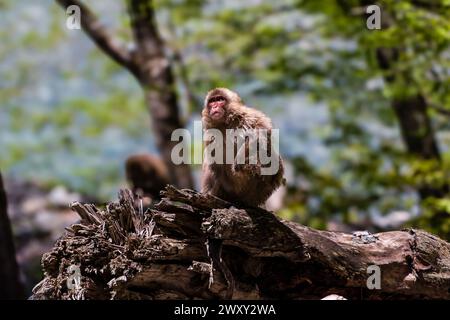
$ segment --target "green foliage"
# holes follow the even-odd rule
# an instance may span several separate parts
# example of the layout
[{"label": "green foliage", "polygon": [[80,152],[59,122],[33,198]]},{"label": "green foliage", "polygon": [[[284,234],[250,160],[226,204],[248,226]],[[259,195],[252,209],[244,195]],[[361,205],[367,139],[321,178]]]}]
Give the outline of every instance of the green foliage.
[{"label": "green foliage", "polygon": [[[321,228],[333,217],[350,224],[362,221],[370,212],[387,213],[393,210],[416,210],[421,214],[410,224],[448,237],[450,233],[450,205],[447,197],[418,200],[417,191],[423,187],[444,188],[450,179],[449,122],[442,110],[450,110],[450,2],[446,0],[416,1],[400,0],[378,0],[385,15],[382,30],[368,30],[362,0],[207,1],[201,0],[156,0],[155,5],[159,26],[172,59],[180,92],[189,91],[196,112],[206,91],[215,86],[228,86],[265,103],[265,112],[279,120],[278,125],[282,128],[294,118],[295,128],[285,128],[289,139],[282,151],[294,168],[286,207],[279,212],[280,216]],[[107,137],[118,132],[123,145],[147,143],[148,119],[140,91],[134,79],[95,48],[83,33],[66,33],[61,27],[61,10],[51,6],[46,32],[28,27],[28,32],[16,37],[7,37],[13,28],[8,24],[0,29],[3,44],[0,48],[0,57],[14,66],[2,74],[0,96],[2,103],[0,111],[9,117],[0,134],[9,138],[0,144],[6,152],[0,156],[0,160],[14,172],[27,167],[39,168],[39,179],[62,181],[77,189],[97,193],[107,194],[122,180],[119,169],[126,152],[113,149],[121,143]],[[403,99],[418,94],[424,95],[430,107],[428,111],[441,149],[442,161],[424,160],[407,152],[398,125],[398,119],[390,104],[395,99]],[[53,101],[45,103],[30,102],[29,92],[53,73],[65,84],[80,81],[85,85],[72,96],[65,92],[52,92]],[[318,105],[326,105],[326,121],[304,134],[306,120],[285,106],[293,95],[307,96],[308,115],[318,113]],[[118,17],[111,28],[123,41],[130,41],[129,20],[122,5],[111,9],[96,2],[94,9]],[[304,144],[304,136],[316,138],[314,143],[327,150],[325,162],[309,158],[309,150],[298,151],[296,147]],[[399,56],[386,71],[381,69],[376,54],[377,48],[398,48]],[[43,55],[72,47],[72,56],[50,63]],[[74,158],[65,168],[55,165],[61,161],[48,159],[57,156]],[[18,55],[23,49],[36,53],[32,58]],[[10,1],[6,1],[8,10],[21,11]],[[19,133],[24,136],[15,140],[11,136]],[[70,46],[70,40],[82,45]],[[393,76],[389,83],[383,79]]]},{"label": "green foliage", "polygon": [[[317,132],[331,153],[331,158],[321,167],[313,166],[301,155],[292,160],[296,179],[301,179],[306,187],[297,184],[290,189],[290,204],[279,213],[284,217],[323,227],[331,215],[339,215],[345,222],[354,222],[363,214],[374,210],[384,213],[394,210],[411,209],[417,205],[417,199],[407,195],[425,185],[439,188],[448,183],[449,172],[446,164],[423,160],[407,153],[398,128],[398,120],[391,107],[391,101],[420,93],[431,103],[450,109],[449,79],[450,22],[448,1],[435,1],[429,5],[417,6],[411,1],[380,1],[382,10],[392,18],[390,25],[381,30],[367,30],[365,23],[366,16],[360,1],[283,1],[223,6],[219,9],[204,11],[202,16],[183,16],[176,28],[183,36],[177,43],[178,49],[184,52],[192,90],[199,95],[213,85],[235,86],[252,83],[253,94],[268,95],[281,95],[293,92],[305,92],[316,102],[324,102],[328,105],[329,122]],[[448,206],[443,206],[445,199],[437,199],[433,205],[428,205],[430,199],[421,204],[423,215],[415,224],[447,236],[447,223],[435,222],[449,217],[436,218],[440,210],[448,211]],[[376,56],[376,49],[381,48],[401,48],[398,60],[387,71],[380,70]],[[429,113],[435,126],[445,129],[448,119],[439,116],[431,109]],[[382,77],[395,75],[395,81],[387,84]],[[441,144],[444,158],[447,158],[447,148]]]},{"label": "green foliage", "polygon": [[[63,184],[75,191],[93,195],[105,200],[114,196],[123,178],[123,161],[128,154],[148,149],[151,144],[149,117],[143,99],[141,90],[133,77],[98,50],[82,31],[65,29],[65,12],[55,3],[42,0],[32,4],[8,3],[8,11],[2,12],[0,34],[3,44],[0,48],[2,75],[0,82],[0,145],[4,151],[0,155],[0,165],[3,170],[19,178],[35,180],[50,186]],[[22,21],[13,38],[10,30],[16,30],[16,21]],[[129,32],[118,35],[123,39],[129,39]]]}]

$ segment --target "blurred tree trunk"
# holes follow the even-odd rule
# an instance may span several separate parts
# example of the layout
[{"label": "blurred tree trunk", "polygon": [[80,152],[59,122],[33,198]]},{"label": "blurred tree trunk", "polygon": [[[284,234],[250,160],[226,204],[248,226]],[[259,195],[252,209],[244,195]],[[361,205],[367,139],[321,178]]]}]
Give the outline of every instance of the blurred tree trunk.
[{"label": "blurred tree trunk", "polygon": [[[425,160],[434,160],[440,163],[441,157],[435,135],[428,112],[428,105],[424,96],[419,93],[412,95],[406,95],[394,98],[390,103],[398,119],[403,140],[409,153]],[[385,78],[386,82],[392,84],[395,80],[395,75],[392,67],[398,60],[400,49],[396,48],[378,48],[376,51],[377,61],[380,68],[386,72]],[[419,195],[423,199],[430,197],[443,197],[447,191],[447,186],[439,187],[435,187],[428,185],[423,185],[418,188]],[[408,75],[401,75],[406,77]]]},{"label": "blurred tree trunk", "polygon": [[1,172],[0,174],[0,299],[20,299],[24,298],[24,293],[22,285],[19,279],[19,272],[18,265],[16,261],[12,232],[9,219],[7,212],[7,197],[4,187]]},{"label": "blurred tree trunk", "polygon": [[135,43],[132,50],[123,45],[101,25],[96,16],[90,9],[79,0],[55,0],[65,9],[71,5],[77,5],[81,10],[81,25],[83,29],[102,51],[133,74],[143,88],[148,109],[151,115],[156,144],[169,170],[171,183],[181,188],[193,188],[193,181],[189,165],[185,164],[175,165],[170,157],[173,146],[178,142],[171,142],[171,135],[173,130],[184,127],[179,114],[179,107],[172,67],[164,49],[164,42],[160,36],[155,20],[154,5],[153,0],[126,0]]},{"label": "blurred tree trunk", "polygon": [[189,167],[186,165],[174,165],[171,159],[171,151],[178,142],[171,141],[171,135],[173,131],[184,126],[180,121],[178,102],[176,91],[176,86],[170,61],[166,56],[164,50],[164,44],[157,30],[153,5],[153,1],[145,0],[128,0],[128,6],[134,38],[137,45],[137,50],[135,57],[139,70],[139,80],[144,90],[147,103],[153,122],[153,126],[157,145],[161,153],[163,158],[171,170],[172,180],[176,182],[181,188],[193,188],[193,183]]},{"label": "blurred tree trunk", "polygon": [[[429,107],[425,98],[421,93],[407,94],[395,97],[391,102],[391,106],[395,113],[398,120],[402,137],[408,153],[424,160],[433,160],[437,162],[441,162],[441,156],[433,127],[428,112]],[[384,80],[389,84],[394,84],[397,77],[409,78],[408,70],[404,71],[400,74],[396,72],[395,67],[399,60],[400,55],[403,49],[399,47],[380,47],[376,49],[376,59],[379,67],[384,73]],[[437,187],[429,185],[423,185],[418,187],[418,192],[422,200],[430,197],[443,197],[448,191],[448,186]],[[386,10],[382,10],[382,29],[386,29],[395,23],[395,18]],[[337,0],[343,10],[350,10],[348,2]],[[374,3],[368,0],[360,0],[360,5],[365,7]]]}]

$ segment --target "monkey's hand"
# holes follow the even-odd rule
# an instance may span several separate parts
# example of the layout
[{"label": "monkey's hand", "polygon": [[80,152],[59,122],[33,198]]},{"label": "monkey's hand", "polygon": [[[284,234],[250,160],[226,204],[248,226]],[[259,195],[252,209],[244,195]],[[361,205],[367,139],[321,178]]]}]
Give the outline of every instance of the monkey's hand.
[{"label": "monkey's hand", "polygon": [[258,159],[258,154],[249,154],[249,150],[248,145],[242,145],[238,151],[233,163],[232,167],[233,173],[241,175],[250,175],[252,176],[260,174],[260,163]]},{"label": "monkey's hand", "polygon": [[232,167],[233,173],[241,175],[252,175],[252,176],[261,174],[260,173],[260,166],[257,164],[237,164],[235,163]]}]

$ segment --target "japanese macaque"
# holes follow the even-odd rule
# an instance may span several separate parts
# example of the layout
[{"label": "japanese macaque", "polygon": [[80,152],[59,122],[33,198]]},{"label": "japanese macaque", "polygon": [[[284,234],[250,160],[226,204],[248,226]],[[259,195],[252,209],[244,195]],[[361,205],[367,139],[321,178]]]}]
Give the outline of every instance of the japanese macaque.
[{"label": "japanese macaque", "polygon": [[142,197],[150,198],[153,200],[160,198],[160,191],[164,189],[167,184],[169,184],[169,176],[167,168],[164,162],[158,157],[148,154],[136,154],[127,158],[125,166],[127,180],[131,186],[133,193]]},{"label": "japanese macaque", "polygon": [[[205,158],[203,163],[202,182],[202,192],[211,194],[234,203],[239,203],[250,206],[261,206],[278,187],[284,183],[283,175],[284,171],[282,160],[272,147],[271,137],[272,133],[272,124],[270,119],[263,113],[255,109],[245,106],[237,93],[225,88],[217,88],[210,91],[206,96],[202,113],[202,122],[205,133]],[[268,164],[260,158],[259,148],[263,149],[270,158],[270,166],[275,166],[275,170],[264,171]],[[209,136],[207,131],[220,132],[224,138],[219,140],[216,136]],[[216,148],[208,160],[208,146]],[[247,134],[251,132],[265,132],[266,136],[259,134]],[[251,145],[257,145],[258,152],[252,151]],[[230,139],[229,132],[234,132],[236,136]],[[237,142],[240,138],[241,146]],[[232,147],[227,147],[228,142]],[[231,150],[232,156],[228,156]],[[215,161],[210,160],[215,157]]]}]

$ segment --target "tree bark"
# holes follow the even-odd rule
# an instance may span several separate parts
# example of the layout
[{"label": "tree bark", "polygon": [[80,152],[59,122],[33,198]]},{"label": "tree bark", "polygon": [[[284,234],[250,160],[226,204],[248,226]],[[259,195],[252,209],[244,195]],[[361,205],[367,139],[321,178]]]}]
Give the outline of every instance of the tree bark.
[{"label": "tree bark", "polygon": [[147,103],[150,112],[155,133],[156,143],[161,153],[163,158],[168,166],[172,181],[177,181],[176,185],[182,188],[193,188],[193,182],[189,166],[185,164],[175,165],[171,158],[171,154],[173,147],[178,143],[171,140],[171,135],[174,130],[185,127],[180,118],[176,88],[171,64],[164,50],[164,43],[159,34],[156,24],[153,1],[149,0],[128,0],[128,6],[134,38],[137,45],[137,50],[135,54],[135,58],[139,67],[139,80],[144,90]]},{"label": "tree bark", "polygon": [[19,268],[16,259],[11,227],[7,211],[7,197],[4,187],[1,172],[0,174],[0,300],[7,299],[21,299],[25,298],[22,284],[19,275]]},{"label": "tree bark", "polygon": [[[399,123],[402,139],[407,149],[407,153],[416,156],[421,159],[441,162],[441,157],[440,152],[431,120],[428,113],[429,106],[424,96],[420,92],[413,95],[406,95],[394,98],[391,102],[391,106],[394,111]],[[400,54],[403,49],[400,47],[380,47],[375,50],[376,59],[378,66],[384,73],[384,80],[391,85],[395,82],[398,75],[408,79],[408,71],[396,72],[395,67],[399,60]],[[418,193],[423,200],[429,197],[443,197],[448,191],[448,186],[438,187],[424,185],[418,187]],[[395,19],[386,8],[382,12],[382,29],[386,29],[395,24]],[[351,11],[351,6],[348,2],[339,0],[338,2],[341,8],[347,12]],[[364,7],[374,4],[370,1],[364,0],[360,0],[360,5]],[[426,1],[415,1],[413,5],[420,6],[424,6]],[[430,4],[429,10],[439,4]]]},{"label": "tree bark", "polygon": [[[71,206],[81,217],[81,222],[68,228],[64,236],[58,240],[52,250],[44,255],[42,261],[45,277],[33,290],[33,299],[271,299],[319,299],[331,294],[337,294],[349,299],[450,299],[450,244],[426,232],[414,229],[374,234],[363,232],[348,234],[314,230],[298,224],[281,220],[271,213],[259,208],[243,208],[209,195],[169,187],[163,193],[163,200],[144,214],[134,209],[131,191],[121,191],[118,203],[111,203],[103,211],[92,205],[75,203]],[[68,267],[73,264],[80,266],[81,286],[77,289],[67,290]],[[380,268],[381,289],[370,290],[367,286],[369,276],[368,267],[374,265]]]},{"label": "tree bark", "polygon": [[179,114],[179,106],[171,64],[164,49],[164,42],[159,34],[156,22],[152,0],[126,0],[131,21],[131,25],[134,37],[135,49],[129,50],[104,28],[91,10],[79,0],[56,0],[64,9],[71,5],[79,5],[81,12],[81,26],[96,45],[106,54],[129,71],[138,81],[143,89],[147,106],[151,116],[156,145],[169,169],[170,177],[173,184],[181,188],[193,188],[193,181],[189,165],[185,164],[175,165],[171,158],[171,151],[176,142],[170,141],[173,130],[184,127]]},{"label": "tree bark", "polygon": [[[441,157],[435,135],[428,112],[428,105],[426,100],[422,94],[418,93],[417,94],[394,98],[391,103],[391,105],[398,119],[403,140],[409,154],[413,155],[425,160],[434,160],[441,163]],[[385,78],[386,82],[391,84],[395,82],[396,76],[392,67],[398,61],[399,53],[399,48],[378,48],[376,52],[378,64],[381,69],[386,72]],[[423,185],[418,188],[419,195],[423,199],[430,197],[443,197],[448,191],[448,186],[438,187]]]},{"label": "tree bark", "polygon": [[[402,136],[409,152],[423,159],[433,159],[440,160],[440,154],[433,129],[427,112],[428,106],[425,98],[420,94],[416,94],[411,96],[407,95],[403,97],[393,99],[392,106],[399,120]],[[389,84],[394,83],[396,76],[392,66],[398,61],[399,55],[399,49],[395,48],[378,48],[376,54],[379,67],[386,72],[385,79]]]}]

